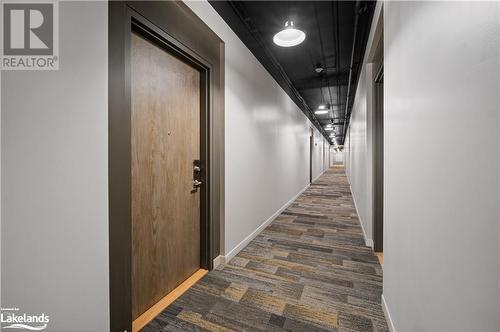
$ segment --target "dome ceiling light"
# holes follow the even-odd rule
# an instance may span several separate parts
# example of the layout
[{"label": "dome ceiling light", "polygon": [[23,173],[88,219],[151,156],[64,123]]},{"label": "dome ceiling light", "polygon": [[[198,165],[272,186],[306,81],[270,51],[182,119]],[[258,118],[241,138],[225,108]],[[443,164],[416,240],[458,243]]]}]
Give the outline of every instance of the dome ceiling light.
[{"label": "dome ceiling light", "polygon": [[315,72],[319,74],[319,73],[323,72],[324,69],[320,63],[319,63],[317,64],[316,64],[315,68]]},{"label": "dome ceiling light", "polygon": [[317,110],[313,113],[318,114],[327,114],[329,112],[329,108],[324,104],[320,104],[322,105],[319,105]]},{"label": "dome ceiling light", "polygon": [[274,35],[273,42],[277,45],[283,47],[292,47],[298,45],[304,41],[306,37],[305,33],[302,31],[294,28],[293,21],[286,21],[284,29]]}]

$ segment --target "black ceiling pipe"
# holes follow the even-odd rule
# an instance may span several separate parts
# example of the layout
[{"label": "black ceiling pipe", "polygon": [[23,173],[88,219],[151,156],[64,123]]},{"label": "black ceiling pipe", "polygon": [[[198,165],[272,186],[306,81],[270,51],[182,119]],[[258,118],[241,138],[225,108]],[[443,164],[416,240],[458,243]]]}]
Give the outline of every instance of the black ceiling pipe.
[{"label": "black ceiling pipe", "polygon": [[358,0],[355,7],[355,19],[353,37],[353,41],[349,68],[348,91],[347,89],[346,106],[344,116],[343,135],[342,144],[344,143],[345,139],[347,119],[349,114],[348,114],[350,94],[351,92],[351,87],[353,72],[354,59],[356,43],[359,17],[360,13],[360,1]]},{"label": "black ceiling pipe", "polygon": [[[340,81],[338,76],[340,73],[340,36],[339,13],[339,5],[336,1],[334,5],[332,2],[332,9],[335,9],[335,55],[336,65],[335,63],[336,68],[337,78],[336,77],[337,93],[337,99],[336,101],[339,106],[338,116],[340,117],[340,104],[342,103],[341,98],[341,94]],[[334,117],[335,119],[335,115],[334,113]],[[332,15],[333,17],[333,12]]]}]

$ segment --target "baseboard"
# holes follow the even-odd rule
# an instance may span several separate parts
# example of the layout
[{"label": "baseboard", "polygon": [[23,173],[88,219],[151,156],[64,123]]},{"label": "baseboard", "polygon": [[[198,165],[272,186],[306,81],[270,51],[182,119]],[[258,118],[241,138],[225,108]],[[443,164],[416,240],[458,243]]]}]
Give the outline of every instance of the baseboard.
[{"label": "baseboard", "polygon": [[327,169],[329,168],[325,169],[315,178],[311,181],[314,182],[322,176],[326,171],[327,170],[329,170]]},{"label": "baseboard", "polygon": [[132,322],[132,332],[138,332],[142,330],[146,325],[156,317],[171,304],[184,293],[204,276],[209,272],[203,269],[199,269],[195,273],[166,295],[155,304],[138,317]]},{"label": "baseboard", "polygon": [[368,238],[364,228],[362,219],[358,209],[357,206],[354,194],[351,186],[349,184],[349,186],[351,193],[352,198],[354,203],[354,205],[358,218],[359,219],[365,242],[365,246],[371,247],[373,250],[374,244],[373,239]]},{"label": "baseboard", "polygon": [[[369,247],[373,249],[374,247],[374,243],[372,239],[368,239],[367,240],[366,235],[364,235],[365,239],[365,246]],[[364,230],[363,231],[364,233]]]},{"label": "baseboard", "polygon": [[220,255],[216,257],[213,261],[213,269],[215,269],[222,264],[226,263],[225,262],[225,257],[224,255]]},{"label": "baseboard", "polygon": [[294,196],[270,217],[265,221],[256,229],[249,235],[224,256],[224,263],[228,262],[235,256],[246,246],[261,232],[278,216],[309,187],[309,183],[305,188],[302,189],[299,193]]},{"label": "baseboard", "polygon": [[390,332],[396,332],[396,330],[393,323],[387,304],[387,303],[383,294],[382,293],[381,299],[383,312],[387,322],[388,326]]}]

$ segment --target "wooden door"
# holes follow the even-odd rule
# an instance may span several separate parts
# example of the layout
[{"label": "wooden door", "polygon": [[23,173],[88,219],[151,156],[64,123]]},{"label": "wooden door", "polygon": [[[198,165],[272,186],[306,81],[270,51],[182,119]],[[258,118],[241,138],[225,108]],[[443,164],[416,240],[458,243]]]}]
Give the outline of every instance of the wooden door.
[{"label": "wooden door", "polygon": [[200,72],[194,68],[138,34],[133,33],[131,37],[131,134],[132,212],[132,314],[135,319],[156,303],[200,268],[200,190],[193,186],[193,160],[200,160]]}]

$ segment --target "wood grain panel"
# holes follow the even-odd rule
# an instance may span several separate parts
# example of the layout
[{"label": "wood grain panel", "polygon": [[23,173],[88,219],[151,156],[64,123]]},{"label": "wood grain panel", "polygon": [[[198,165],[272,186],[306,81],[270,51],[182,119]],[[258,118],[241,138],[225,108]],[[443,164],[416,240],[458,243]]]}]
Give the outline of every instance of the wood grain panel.
[{"label": "wood grain panel", "polygon": [[193,192],[193,160],[200,159],[200,72],[137,34],[133,34],[131,40],[131,98],[132,110],[131,118],[132,126],[131,130],[132,214],[132,308],[133,320],[142,314],[199,269],[200,265],[200,190]]}]

